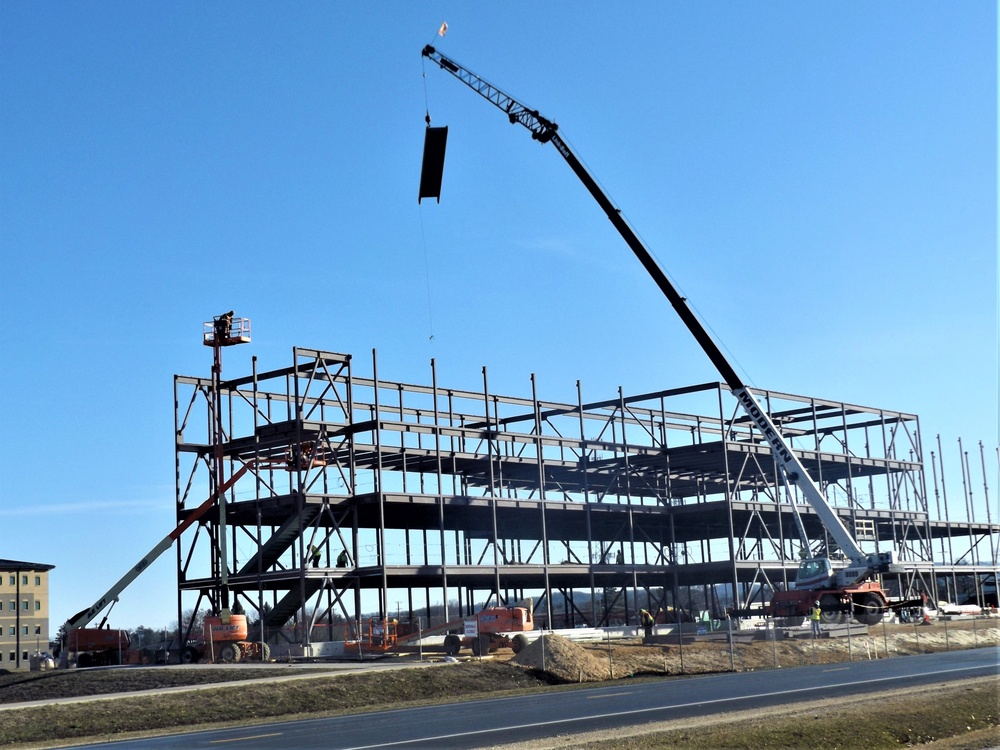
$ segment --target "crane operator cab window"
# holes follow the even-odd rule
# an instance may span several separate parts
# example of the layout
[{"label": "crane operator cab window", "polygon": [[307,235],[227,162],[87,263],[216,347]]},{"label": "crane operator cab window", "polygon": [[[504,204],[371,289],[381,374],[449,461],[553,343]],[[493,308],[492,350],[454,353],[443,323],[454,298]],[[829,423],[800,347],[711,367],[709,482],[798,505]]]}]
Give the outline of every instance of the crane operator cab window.
[{"label": "crane operator cab window", "polygon": [[828,581],[832,574],[832,567],[830,561],[824,558],[811,559],[803,560],[799,565],[795,583],[796,588],[807,588],[818,585],[824,584]]}]

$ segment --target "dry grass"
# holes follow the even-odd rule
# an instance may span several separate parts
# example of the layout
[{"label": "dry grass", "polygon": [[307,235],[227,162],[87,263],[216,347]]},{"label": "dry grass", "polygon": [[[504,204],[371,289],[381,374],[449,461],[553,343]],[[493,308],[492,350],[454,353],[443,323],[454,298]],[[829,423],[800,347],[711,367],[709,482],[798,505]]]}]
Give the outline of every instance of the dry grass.
[{"label": "dry grass", "polygon": [[127,693],[152,689],[164,689],[215,684],[239,680],[258,679],[276,676],[272,669],[240,668],[234,669],[181,670],[158,668],[75,670],[63,670],[40,672],[9,672],[0,669],[0,705],[4,704],[60,698],[72,698],[101,695],[111,693]]},{"label": "dry grass", "polygon": [[[53,705],[0,711],[0,746],[92,737],[121,738],[142,732],[265,721],[269,719],[362,712],[430,702],[445,702],[545,687],[551,679],[510,665],[487,662],[469,663],[304,679],[277,683],[271,682],[184,692]],[[238,679],[245,678],[244,670],[219,668],[208,670],[175,670],[180,674],[235,672]],[[162,668],[143,670],[158,675],[173,671]]]}]

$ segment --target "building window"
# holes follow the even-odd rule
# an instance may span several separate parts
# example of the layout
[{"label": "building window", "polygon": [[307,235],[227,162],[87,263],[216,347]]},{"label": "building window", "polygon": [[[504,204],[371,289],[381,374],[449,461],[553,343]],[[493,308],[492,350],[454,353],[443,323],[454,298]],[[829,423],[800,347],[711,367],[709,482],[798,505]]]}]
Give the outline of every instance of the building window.
[{"label": "building window", "polygon": [[34,578],[34,585],[36,586],[40,586],[41,584],[41,577],[36,575]]},{"label": "building window", "polygon": [[22,610],[26,612],[29,608],[29,604],[28,600],[22,600]]},{"label": "building window", "polygon": [[29,630],[28,626],[22,626],[22,635],[28,636],[27,635],[29,634]]},{"label": "building window", "polygon": [[36,599],[35,604],[35,610],[40,612],[41,608],[41,601]]},{"label": "building window", "polygon": [[22,575],[22,585],[27,586],[28,584],[28,576],[26,575]]},{"label": "building window", "polygon": [[15,586],[16,584],[16,576],[14,575],[10,575],[9,580],[9,582],[11,586]]},{"label": "building window", "polygon": [[9,661],[13,662],[16,661],[16,652],[14,651],[10,651],[9,654]]},{"label": "building window", "polygon": [[22,652],[22,661],[23,661],[27,662],[29,657],[28,656],[28,651],[26,650]]},{"label": "building window", "polygon": [[16,611],[16,601],[14,600],[10,600],[9,605],[9,610],[12,611]]},{"label": "building window", "polygon": [[9,636],[13,637],[14,636],[16,635],[16,630],[15,626],[10,626],[9,631]]},{"label": "building window", "polygon": [[41,629],[40,625],[36,625],[35,628],[35,633],[34,633],[36,636],[41,634]]}]

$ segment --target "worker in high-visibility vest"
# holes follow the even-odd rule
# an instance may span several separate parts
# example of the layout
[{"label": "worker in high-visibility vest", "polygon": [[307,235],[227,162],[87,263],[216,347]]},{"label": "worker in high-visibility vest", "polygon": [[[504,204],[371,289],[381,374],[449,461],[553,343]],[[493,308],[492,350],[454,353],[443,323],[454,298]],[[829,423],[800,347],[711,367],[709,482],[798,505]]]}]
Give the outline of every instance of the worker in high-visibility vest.
[{"label": "worker in high-visibility vest", "polygon": [[340,568],[344,568],[348,567],[350,562],[350,558],[348,553],[346,549],[343,549],[337,558],[336,563],[336,567]]},{"label": "worker in high-visibility vest", "polygon": [[813,602],[813,606],[810,611],[810,617],[812,628],[812,635],[815,637],[821,634],[820,626],[822,611],[819,600]]},{"label": "worker in high-visibility vest", "polygon": [[654,617],[645,609],[640,609],[640,622],[644,629],[646,639],[651,638],[654,624]]}]

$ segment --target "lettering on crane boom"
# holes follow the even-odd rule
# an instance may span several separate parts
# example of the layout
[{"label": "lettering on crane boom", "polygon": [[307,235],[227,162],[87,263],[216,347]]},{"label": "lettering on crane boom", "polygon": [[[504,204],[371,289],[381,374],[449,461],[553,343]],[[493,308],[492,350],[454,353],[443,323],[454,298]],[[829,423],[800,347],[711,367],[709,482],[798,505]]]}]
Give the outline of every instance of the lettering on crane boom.
[{"label": "lettering on crane boom", "polygon": [[566,158],[569,156],[569,150],[568,148],[559,137],[558,135],[553,134],[552,138],[552,142],[563,157]]},{"label": "lettering on crane boom", "polygon": [[792,461],[792,455],[784,444],[781,438],[769,424],[767,420],[747,390],[741,390],[738,394],[738,398],[771,446],[776,455],[786,464]]},{"label": "lettering on crane boom", "polygon": [[103,609],[107,602],[107,597],[103,598],[94,605],[91,608],[87,613],[88,621],[94,617],[99,612]]}]

